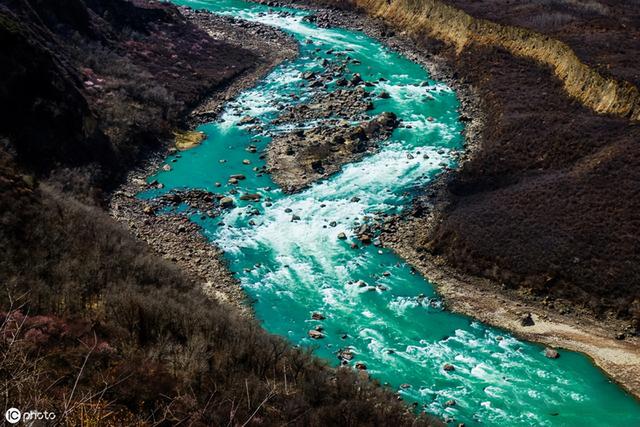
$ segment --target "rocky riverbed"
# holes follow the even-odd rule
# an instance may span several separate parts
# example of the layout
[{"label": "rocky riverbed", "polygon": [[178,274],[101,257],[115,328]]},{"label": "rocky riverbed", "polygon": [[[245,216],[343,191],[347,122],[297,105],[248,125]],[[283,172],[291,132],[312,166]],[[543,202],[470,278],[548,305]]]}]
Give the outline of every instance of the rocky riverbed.
[{"label": "rocky riverbed", "polygon": [[[460,157],[458,168],[442,174],[417,196],[414,209],[400,217],[386,218],[383,222],[373,225],[375,235],[381,232],[380,244],[389,246],[435,284],[449,307],[456,311],[474,316],[487,323],[514,331],[525,338],[586,353],[613,378],[636,396],[640,396],[640,366],[637,356],[640,352],[640,341],[637,335],[637,326],[624,319],[612,315],[595,317],[592,309],[575,304],[571,299],[536,294],[525,288],[515,289],[485,278],[478,277],[456,268],[444,257],[429,253],[417,243],[435,231],[450,201],[449,185],[465,170],[464,165],[482,154],[487,138],[501,140],[498,131],[506,123],[516,121],[511,117],[493,116],[492,120],[487,119],[487,111],[499,112],[502,105],[521,101],[524,96],[537,102],[529,107],[534,117],[538,114],[536,108],[546,112],[540,105],[552,104],[557,111],[570,110],[574,120],[603,121],[556,100],[563,96],[553,84],[542,92],[542,97],[532,94],[524,95],[523,86],[515,83],[507,76],[526,73],[533,75],[530,80],[543,81],[534,65],[521,63],[502,55],[500,60],[488,67],[484,55],[497,55],[473,48],[462,58],[437,42],[426,38],[418,49],[415,41],[390,27],[383,21],[345,10],[323,8],[320,1],[286,1],[288,6],[303,7],[313,3],[314,13],[308,19],[323,27],[335,26],[359,30],[383,41],[389,46],[428,68],[432,76],[455,89],[460,100],[461,120],[465,122],[465,151]],[[537,326],[528,328],[520,324],[521,317],[532,312],[537,320]],[[484,68],[499,68],[490,73],[506,78],[488,81]],[[548,114],[543,112],[541,121],[549,123]]]},{"label": "rocky riverbed", "polygon": [[[141,191],[160,187],[156,182],[147,183],[146,178],[161,167],[170,168],[170,164],[163,164],[167,154],[175,154],[177,150],[171,143],[168,148],[151,156],[144,165],[129,174],[124,185],[112,194],[109,203],[109,211],[112,216],[129,228],[134,235],[146,242],[156,253],[174,262],[195,281],[201,284],[208,295],[234,306],[246,313],[250,313],[245,295],[223,260],[221,251],[206,240],[199,227],[188,219],[189,214],[197,214],[215,218],[222,210],[230,207],[222,195],[201,191],[172,192],[156,199],[143,200],[135,196]],[[257,55],[261,60],[259,66],[239,78],[232,81],[224,89],[215,91],[200,105],[194,109],[188,120],[193,126],[213,120],[219,113],[223,104],[244,89],[253,85],[270,70],[284,60],[294,58],[297,53],[297,44],[293,39],[277,29],[268,26],[181,7],[180,11],[190,20],[206,31],[214,38],[237,44]],[[184,203],[188,209],[180,214],[159,214],[164,208],[175,207]]]}]

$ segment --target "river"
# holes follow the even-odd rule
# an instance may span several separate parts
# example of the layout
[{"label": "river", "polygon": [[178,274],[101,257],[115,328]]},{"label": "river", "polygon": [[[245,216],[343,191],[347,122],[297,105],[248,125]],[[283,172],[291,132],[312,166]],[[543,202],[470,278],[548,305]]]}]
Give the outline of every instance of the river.
[{"label": "river", "polygon": [[[174,3],[273,25],[291,33],[300,43],[300,57],[277,67],[256,86],[229,102],[217,121],[199,127],[208,137],[202,145],[180,154],[170,171],[160,171],[151,178],[164,184],[164,189],[145,192],[140,197],[152,197],[174,189],[203,189],[227,195],[235,187],[236,207],[214,220],[192,216],[212,242],[223,249],[231,267],[252,301],[254,312],[267,331],[286,337],[292,344],[314,348],[317,355],[338,366],[338,353],[344,349],[352,357],[348,365],[365,364],[370,375],[393,388],[419,409],[468,426],[474,425],[625,426],[640,425],[640,403],[612,382],[582,354],[560,350],[560,359],[545,358],[544,348],[466,317],[445,310],[433,286],[388,249],[360,244],[354,234],[354,228],[384,214],[397,214],[410,205],[412,190],[429,182],[446,166],[455,166],[453,151],[463,149],[456,94],[446,85],[430,80],[426,70],[361,33],[339,29],[323,29],[302,20],[307,12],[262,6],[237,0],[179,0]],[[309,102],[315,93],[300,75],[305,71],[320,71],[322,60],[341,61],[347,55],[353,59],[344,74],[360,73],[366,81],[377,82],[369,91],[390,93],[389,99],[375,98],[373,114],[392,110],[407,125],[397,129],[376,153],[346,166],[337,174],[297,194],[285,195],[267,175],[253,170],[265,164],[259,157],[273,135],[292,128],[270,124],[279,114],[278,106]],[[258,133],[237,123],[245,116],[254,116],[264,129]],[[259,203],[238,200],[242,193],[260,193],[263,197]],[[227,183],[232,174],[243,174],[247,177],[236,185]],[[308,331],[320,326],[323,339],[310,339]],[[312,320],[313,312],[320,313],[324,319]],[[258,155],[246,151],[255,144]],[[444,370],[445,363],[453,366],[455,370]],[[342,231],[347,239],[337,238]]]}]

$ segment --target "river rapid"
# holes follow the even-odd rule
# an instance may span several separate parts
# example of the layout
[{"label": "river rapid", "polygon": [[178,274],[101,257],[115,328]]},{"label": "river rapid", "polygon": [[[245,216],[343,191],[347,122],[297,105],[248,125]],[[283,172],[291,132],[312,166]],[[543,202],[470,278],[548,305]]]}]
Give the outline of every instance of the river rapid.
[{"label": "river rapid", "polygon": [[[331,364],[366,365],[369,375],[395,390],[418,409],[464,425],[640,426],[640,404],[607,378],[584,355],[560,350],[560,358],[552,360],[544,356],[544,348],[466,317],[446,311],[432,285],[386,248],[359,243],[354,231],[359,225],[399,212],[411,204],[412,190],[429,183],[446,166],[455,166],[455,151],[463,149],[456,94],[446,85],[430,80],[426,70],[361,33],[339,29],[322,29],[302,19],[309,12],[264,6],[236,0],[177,0],[177,4],[276,26],[293,35],[300,42],[300,56],[275,68],[263,81],[228,103],[218,120],[199,127],[208,137],[200,146],[167,159],[171,171],[160,170],[150,180],[158,180],[165,188],[143,192],[140,197],[151,198],[176,189],[202,189],[226,195],[235,190],[235,207],[217,218],[195,215],[191,219],[201,225],[208,239],[223,250],[233,272],[252,301],[254,312],[267,331],[286,337],[292,344],[308,347]],[[285,195],[267,174],[253,169],[265,165],[259,155],[276,133],[292,130],[290,125],[272,125],[283,106],[310,102],[316,92],[301,76],[306,71],[321,71],[323,61],[347,61],[344,78],[359,72],[365,81],[376,82],[366,91],[390,93],[389,99],[374,98],[374,115],[384,111],[394,112],[403,123],[375,154],[343,167],[341,172],[297,194]],[[237,124],[245,116],[254,117],[262,129]],[[240,194],[261,193],[261,202],[241,201]],[[234,173],[247,176],[236,185],[227,182]],[[321,329],[322,339],[309,338],[309,330]],[[311,127],[314,123],[295,123],[297,127]],[[257,154],[246,151],[253,144]],[[336,90],[334,83],[324,90]]]}]

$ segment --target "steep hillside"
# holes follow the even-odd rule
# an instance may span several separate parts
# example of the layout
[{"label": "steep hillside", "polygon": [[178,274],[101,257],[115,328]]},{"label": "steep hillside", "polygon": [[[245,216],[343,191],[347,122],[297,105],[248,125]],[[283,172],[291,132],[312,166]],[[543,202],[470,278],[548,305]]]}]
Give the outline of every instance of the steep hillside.
[{"label": "steep hillside", "polygon": [[181,16],[175,8],[160,4],[150,5],[144,2],[135,5],[125,0],[84,2],[76,0],[63,4],[45,1],[7,0],[0,3],[0,38],[2,45],[0,60],[1,96],[8,101],[0,105],[0,135],[7,137],[18,161],[43,176],[58,166],[81,166],[91,169],[92,178],[109,179],[133,164],[145,147],[157,146],[158,137],[169,135],[170,129],[178,124],[182,115],[212,89],[256,65],[257,58],[249,52],[212,39]]}]

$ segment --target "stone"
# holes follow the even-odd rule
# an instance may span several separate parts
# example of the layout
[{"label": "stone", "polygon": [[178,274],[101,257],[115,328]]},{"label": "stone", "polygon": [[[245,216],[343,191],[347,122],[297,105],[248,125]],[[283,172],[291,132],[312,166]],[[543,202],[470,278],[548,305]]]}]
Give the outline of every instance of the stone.
[{"label": "stone", "polygon": [[345,233],[344,232],[340,232],[337,237],[337,238],[341,240],[345,240],[347,237]]},{"label": "stone", "polygon": [[228,181],[229,184],[236,185],[238,184],[238,179],[234,178],[230,178]]},{"label": "stone", "polygon": [[251,161],[247,159],[245,159],[241,162],[246,165],[250,165],[251,163]]},{"label": "stone", "polygon": [[256,122],[256,118],[249,116],[245,116],[238,122],[238,126],[250,124],[252,124]]},{"label": "stone", "polygon": [[233,207],[234,203],[234,202],[233,198],[229,197],[223,197],[219,202],[221,207],[226,208]]},{"label": "stone", "polygon": [[247,201],[251,201],[256,202],[260,201],[261,197],[263,197],[259,194],[255,193],[246,193],[248,194],[243,194],[240,198],[240,200]]},{"label": "stone", "polygon": [[404,383],[400,385],[400,388],[403,389],[407,389],[411,388],[411,385],[407,383]]},{"label": "stone", "polygon": [[455,371],[455,367],[452,364],[446,363],[443,366],[443,370],[449,372]]},{"label": "stone", "polygon": [[371,244],[372,240],[370,236],[365,234],[360,236],[360,240],[363,244],[367,245]]},{"label": "stone", "polygon": [[367,370],[367,368],[366,364],[362,363],[363,362],[359,362],[355,364],[356,369],[361,370]]},{"label": "stone", "polygon": [[166,164],[162,166],[162,170],[167,172],[172,170],[171,166],[167,164]]},{"label": "stone", "polygon": [[292,220],[292,222],[297,221],[299,221],[301,219],[300,216],[299,216],[295,214],[293,215],[292,216],[291,222]]},{"label": "stone", "polygon": [[348,361],[353,359],[354,355],[350,350],[340,350],[338,354],[338,357],[343,360],[347,360]]},{"label": "stone", "polygon": [[548,358],[552,359],[556,359],[560,357],[560,356],[557,350],[550,348],[546,348],[545,351],[545,356]]},{"label": "stone", "polygon": [[320,339],[324,338],[324,333],[323,335],[320,331],[314,330],[309,330],[308,332],[308,336],[313,339]]},{"label": "stone", "polygon": [[245,180],[246,178],[246,176],[242,174],[233,174],[235,175],[231,175],[230,178],[238,180]]},{"label": "stone", "polygon": [[535,323],[532,317],[532,314],[530,313],[526,313],[520,320],[521,327],[522,326],[526,327],[530,326],[533,326]]},{"label": "stone", "polygon": [[313,312],[311,318],[314,320],[324,320],[325,318],[326,317],[322,314],[318,312]]},{"label": "stone", "polygon": [[456,401],[452,399],[447,401],[444,404],[445,407],[451,407],[456,405]]},{"label": "stone", "polygon": [[329,224],[329,226],[334,227],[338,226],[337,225],[337,222],[335,221],[331,221]]},{"label": "stone", "polygon": [[382,99],[388,99],[390,98],[390,94],[388,92],[384,91],[383,91],[379,93],[378,97]]}]

